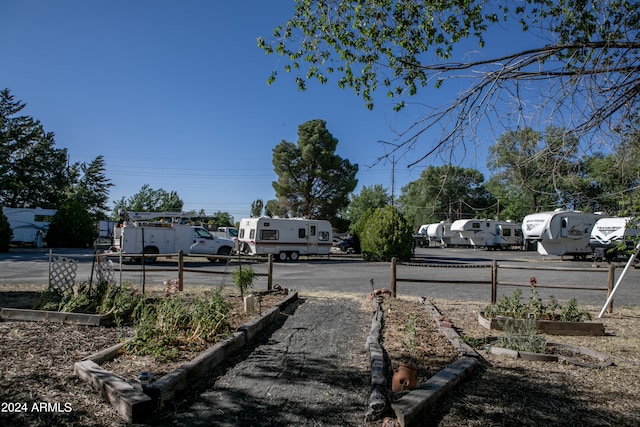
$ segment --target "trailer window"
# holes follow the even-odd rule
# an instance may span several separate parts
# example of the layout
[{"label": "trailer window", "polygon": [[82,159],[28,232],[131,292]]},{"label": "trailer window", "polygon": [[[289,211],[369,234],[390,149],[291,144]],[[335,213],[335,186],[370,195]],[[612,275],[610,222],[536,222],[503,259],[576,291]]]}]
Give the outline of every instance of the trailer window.
[{"label": "trailer window", "polygon": [[34,222],[48,222],[48,223],[52,222],[52,216],[48,215],[34,215]]},{"label": "trailer window", "polygon": [[249,238],[251,240],[255,239],[255,229],[251,229],[250,231]]},{"label": "trailer window", "polygon": [[507,228],[503,228],[502,231],[503,236],[507,236],[507,237],[511,236],[511,229]]},{"label": "trailer window", "polygon": [[306,237],[306,229],[302,228],[300,228],[298,232],[298,237],[301,238],[301,239]]},{"label": "trailer window", "polygon": [[473,222],[472,224],[472,228],[474,229],[478,229],[481,228],[480,225],[481,224],[477,222]]},{"label": "trailer window", "polygon": [[244,233],[245,235],[244,231],[245,231],[244,229],[240,229],[239,232],[239,238],[244,238]]},{"label": "trailer window", "polygon": [[264,240],[278,240],[278,230],[261,230],[261,239]]},{"label": "trailer window", "polygon": [[329,241],[329,233],[325,231],[321,232],[319,234],[318,240],[321,241]]},{"label": "trailer window", "polygon": [[315,236],[316,234],[316,227],[315,225],[311,225],[310,228],[310,236]]}]

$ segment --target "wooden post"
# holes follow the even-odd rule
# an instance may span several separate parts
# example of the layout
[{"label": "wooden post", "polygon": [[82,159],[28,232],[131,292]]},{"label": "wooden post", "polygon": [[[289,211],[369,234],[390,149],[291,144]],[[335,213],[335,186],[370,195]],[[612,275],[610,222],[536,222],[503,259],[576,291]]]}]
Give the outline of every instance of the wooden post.
[{"label": "wooden post", "polygon": [[269,253],[271,254],[268,254],[268,279],[267,288],[268,290],[272,290],[273,284],[273,254]]},{"label": "wooden post", "polygon": [[391,261],[391,296],[395,298],[397,295],[397,290],[396,269],[396,259],[394,256]]},{"label": "wooden post", "polygon": [[[608,299],[612,292],[615,281],[615,265],[611,264],[609,264],[608,269],[607,292],[607,299]],[[609,314],[611,314],[613,310],[613,300],[611,300],[606,309]]]},{"label": "wooden post", "polygon": [[497,285],[498,281],[497,279],[498,273],[498,269],[497,262],[495,259],[492,261],[491,278],[491,304],[495,304],[497,300]]},{"label": "wooden post", "polygon": [[183,250],[180,250],[178,254],[179,259],[178,262],[178,282],[179,280],[178,289],[179,291],[183,291],[184,279],[184,255]]}]

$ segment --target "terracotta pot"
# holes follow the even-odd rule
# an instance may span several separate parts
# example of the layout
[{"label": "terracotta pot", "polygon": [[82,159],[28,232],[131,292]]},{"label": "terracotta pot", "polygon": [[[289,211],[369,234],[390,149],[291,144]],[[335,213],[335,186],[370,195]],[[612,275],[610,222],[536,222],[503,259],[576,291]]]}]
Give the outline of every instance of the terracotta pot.
[{"label": "terracotta pot", "polygon": [[405,390],[414,389],[417,385],[418,380],[417,375],[417,368],[413,366],[401,363],[398,368],[394,373],[392,379],[392,392],[400,392]]}]

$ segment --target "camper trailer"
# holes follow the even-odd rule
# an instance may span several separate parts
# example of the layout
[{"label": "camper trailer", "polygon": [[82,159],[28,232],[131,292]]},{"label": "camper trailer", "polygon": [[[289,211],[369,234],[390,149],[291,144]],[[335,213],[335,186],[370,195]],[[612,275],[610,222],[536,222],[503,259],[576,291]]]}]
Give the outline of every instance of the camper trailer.
[{"label": "camper trailer", "polygon": [[6,217],[13,232],[11,243],[32,245],[37,247],[41,247],[53,217],[58,210],[53,209],[31,208],[13,208],[3,207],[3,212]]},{"label": "camper trailer", "polygon": [[451,222],[447,221],[441,221],[441,222],[422,225],[419,230],[420,235],[424,235],[424,246],[433,247],[442,247],[465,246],[469,245],[468,239],[462,237],[456,232],[451,231]]},{"label": "camper trailer", "polygon": [[462,237],[468,239],[469,244],[475,248],[479,247],[489,249],[509,249],[521,246],[523,242],[522,235],[521,224],[509,221],[500,221],[488,219],[464,219],[455,221],[451,225],[451,231],[456,232]]},{"label": "camper trailer", "polygon": [[291,260],[296,261],[300,255],[329,255],[332,245],[332,229],[329,221],[298,218],[280,218],[260,217],[258,218],[246,218],[241,220],[238,234],[239,252],[249,255],[259,255],[274,254],[279,261]]},{"label": "camper trailer", "polygon": [[591,232],[589,244],[594,253],[594,260],[599,261],[603,260],[612,261],[625,251],[619,252],[618,249],[619,245],[624,244],[628,250],[635,246],[633,239],[640,237],[640,221],[632,217],[605,217],[597,220]]},{"label": "camper trailer", "polygon": [[560,256],[567,255],[572,255],[576,258],[585,258],[593,252],[590,246],[590,238],[591,232],[597,220],[602,218],[602,214],[560,209],[527,215],[523,220],[522,227],[525,241],[537,242],[537,250],[539,254]]}]

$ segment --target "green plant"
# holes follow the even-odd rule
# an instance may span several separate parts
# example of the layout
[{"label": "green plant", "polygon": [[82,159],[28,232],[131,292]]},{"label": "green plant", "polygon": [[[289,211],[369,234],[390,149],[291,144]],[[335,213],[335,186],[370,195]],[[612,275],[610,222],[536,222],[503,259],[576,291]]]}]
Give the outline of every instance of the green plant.
[{"label": "green plant", "polygon": [[243,297],[246,290],[253,285],[256,275],[252,267],[245,267],[239,266],[239,268],[233,271],[232,275],[235,286],[239,289],[242,297]]},{"label": "green plant", "polygon": [[568,321],[579,322],[589,320],[591,320],[591,315],[587,312],[578,308],[577,300],[572,297],[562,311],[560,315],[560,321]]},{"label": "green plant", "polygon": [[504,335],[498,338],[497,343],[498,346],[518,351],[523,351],[537,353],[545,353],[546,349],[546,340],[537,333],[537,321],[534,319],[526,319],[517,323],[510,320],[504,320],[503,327]]},{"label": "green plant", "polygon": [[518,289],[509,297],[502,295],[495,304],[485,307],[484,312],[486,318],[509,317],[515,319],[521,319],[530,318],[538,320],[584,321],[592,319],[589,313],[578,308],[577,301],[574,297],[568,302],[566,307],[562,308],[554,296],[549,296],[549,303],[545,304],[538,296],[536,289],[532,287],[528,303],[522,303],[520,300],[522,292]]},{"label": "green plant", "polygon": [[93,220],[86,208],[80,201],[73,199],[68,199],[60,208],[53,217],[46,235],[47,244],[51,247],[84,247],[91,246],[95,238],[95,225]]},{"label": "green plant", "polygon": [[228,317],[232,307],[225,299],[221,289],[217,289],[207,298],[198,298],[191,300],[175,296],[154,300],[149,300],[135,309],[136,329],[134,336],[125,349],[132,354],[143,355],[150,355],[159,362],[174,360],[179,357],[181,349],[200,350],[205,346],[227,336],[230,331]]},{"label": "green plant", "polygon": [[482,337],[477,338],[466,335],[462,335],[461,338],[463,342],[473,348],[482,348],[492,343],[492,337],[488,336]]},{"label": "green plant", "polygon": [[384,261],[389,261],[394,257],[400,260],[409,260],[412,256],[415,241],[413,237],[413,231],[411,226],[395,207],[391,206],[388,206],[369,211],[361,217],[356,227],[360,240],[362,255],[365,260]]},{"label": "green plant", "polygon": [[416,314],[410,313],[407,317],[405,326],[406,340],[407,347],[411,356],[414,357],[417,349],[417,330],[418,318]]}]

